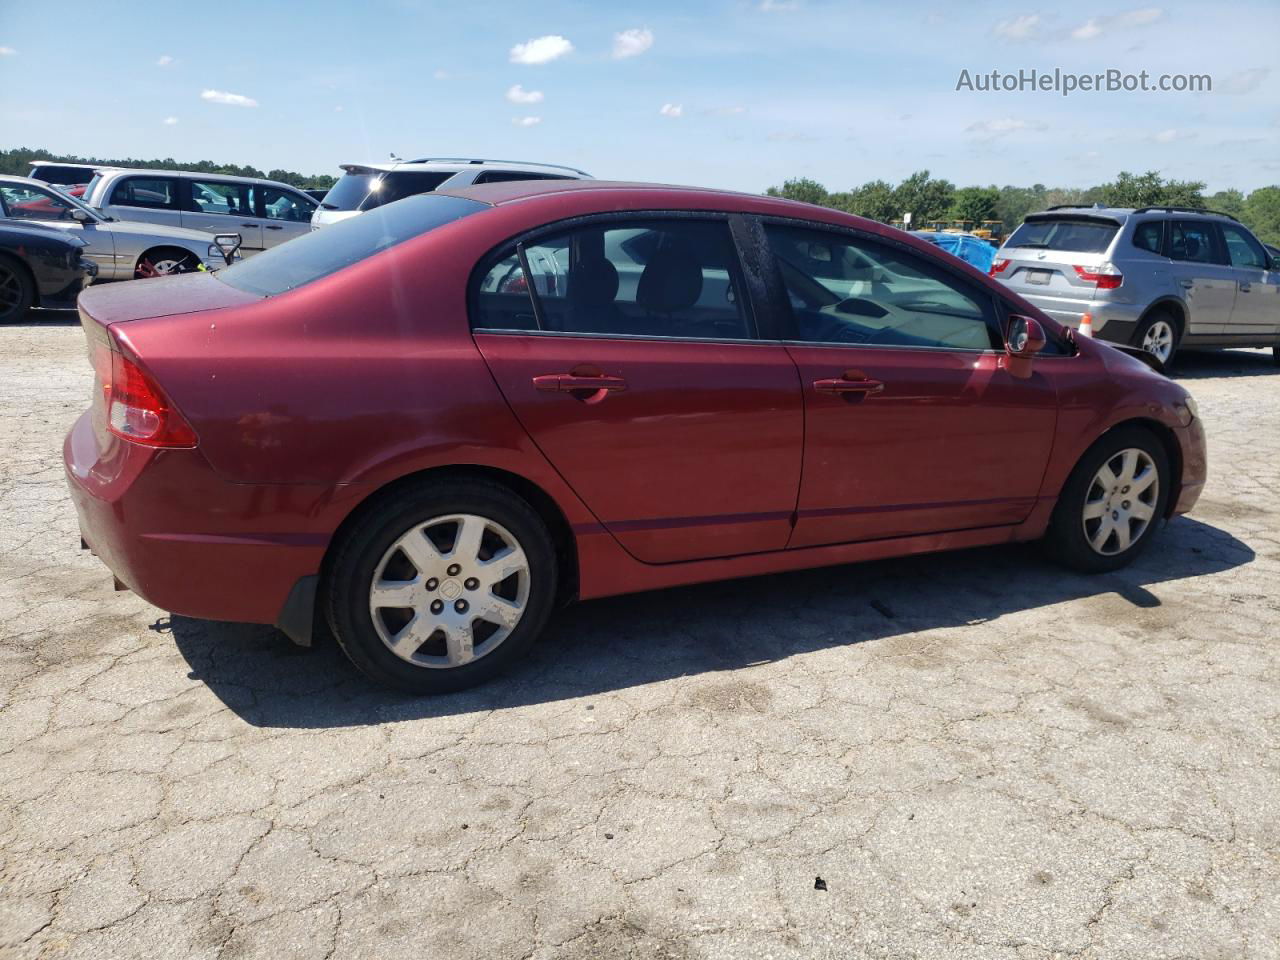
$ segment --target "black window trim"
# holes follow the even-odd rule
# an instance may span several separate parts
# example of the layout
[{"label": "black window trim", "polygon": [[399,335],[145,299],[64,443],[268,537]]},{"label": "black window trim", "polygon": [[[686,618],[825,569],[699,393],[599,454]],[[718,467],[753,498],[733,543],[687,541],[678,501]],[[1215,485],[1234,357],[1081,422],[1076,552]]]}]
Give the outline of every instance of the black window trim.
[{"label": "black window trim", "polygon": [[[786,345],[832,347],[855,349],[924,351],[973,354],[1004,354],[1004,346],[992,346],[982,349],[936,345],[879,344],[817,341],[798,339],[798,331],[780,268],[770,246],[766,242],[763,248],[772,266],[769,272],[769,281],[775,290],[768,300],[779,314],[779,332],[789,334],[781,339]],[[897,249],[909,256],[921,258],[921,251],[895,238],[852,227],[816,221],[772,215],[752,217],[760,224],[762,235],[766,226],[774,225],[828,232],[855,240],[863,240]],[[978,284],[950,263],[935,259],[931,265],[954,278],[980,298],[985,298],[990,307],[985,324],[994,344],[1003,344],[1005,340],[1005,325],[1009,314],[1017,312],[1014,305]]]},{"label": "black window trim", "polygon": [[[467,296],[468,323],[473,334],[572,338],[577,339],[719,344],[766,344],[776,346],[779,340],[760,337],[759,313],[743,259],[743,253],[732,221],[745,219],[741,213],[711,210],[638,209],[582,214],[544,224],[508,238],[489,249],[477,262],[468,279]],[[646,334],[602,334],[576,331],[545,330],[542,308],[524,253],[525,246],[545,237],[588,225],[637,220],[696,220],[726,223],[742,287],[741,305],[748,330],[755,335],[745,338],[711,337],[674,337]],[[519,256],[528,284],[538,329],[533,330],[477,326],[479,285],[496,263],[510,256],[513,251]]]},{"label": "black window trim", "polygon": [[[180,212],[184,209],[182,191],[179,185],[183,182],[184,178],[167,175],[151,175],[139,173],[121,176],[112,184],[108,205],[114,205],[127,206],[135,209],[158,210],[170,210]],[[170,204],[166,206],[140,206],[128,203],[116,203],[116,194],[125,184],[138,180],[167,181],[172,185],[170,194],[172,199]]]}]

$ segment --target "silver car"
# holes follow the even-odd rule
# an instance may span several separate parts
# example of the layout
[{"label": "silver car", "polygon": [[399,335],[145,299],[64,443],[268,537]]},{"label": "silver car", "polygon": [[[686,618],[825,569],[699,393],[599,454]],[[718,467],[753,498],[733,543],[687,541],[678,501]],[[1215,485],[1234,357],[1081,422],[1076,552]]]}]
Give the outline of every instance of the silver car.
[{"label": "silver car", "polygon": [[124,169],[99,169],[84,192],[84,202],[119,220],[156,223],[214,233],[238,233],[242,240],[241,251],[246,258],[308,232],[318,202],[298,189],[272,180],[182,171]]},{"label": "silver car", "polygon": [[318,229],[405,197],[445,188],[451,189],[476,184],[544,179],[591,179],[590,175],[575,168],[531,162],[459,158],[421,158],[411,161],[395,160],[385,163],[342,165],[343,175],[324,197],[311,221],[312,229]]},{"label": "silver car", "polygon": [[214,236],[199,231],[155,224],[122,222],[102,214],[78,200],[40,181],[22,177],[0,176],[0,216],[16,221],[39,222],[68,232],[86,242],[84,255],[98,266],[98,281],[131,279],[202,270],[216,270],[238,259],[239,236],[233,233]]},{"label": "silver car", "polygon": [[1086,312],[1090,316],[1095,337],[1144,348],[1166,365],[1179,348],[1271,347],[1280,363],[1280,261],[1244,226],[1228,215],[1187,207],[1104,208],[1096,207],[1057,207],[1028,216],[997,253],[990,274],[1062,323],[1078,328]]}]

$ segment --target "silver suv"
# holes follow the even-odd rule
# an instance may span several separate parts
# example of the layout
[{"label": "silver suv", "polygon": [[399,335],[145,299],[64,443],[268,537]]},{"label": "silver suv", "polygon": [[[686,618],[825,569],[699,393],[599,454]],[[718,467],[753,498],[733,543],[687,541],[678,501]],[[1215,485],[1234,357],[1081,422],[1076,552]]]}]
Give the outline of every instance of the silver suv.
[{"label": "silver suv", "polygon": [[430,192],[443,187],[454,188],[476,184],[544,179],[591,179],[590,175],[578,169],[558,165],[512,161],[456,158],[422,158],[417,160],[370,164],[341,164],[344,174],[326,195],[311,220],[313,230],[408,196]]},{"label": "silver suv", "polygon": [[265,179],[184,171],[99,168],[83,194],[84,202],[119,220],[155,223],[197,230],[212,234],[236,233],[242,238],[241,251],[245,258],[309,232],[316,201],[295,187]]},{"label": "silver suv", "polygon": [[1146,207],[1138,209],[1064,206],[1029,215],[997,252],[990,274],[1060,322],[1078,328],[1085,313],[1090,313],[1095,337],[1142,347],[1167,364],[1178,348],[1271,347],[1280,364],[1280,261],[1246,228],[1229,215],[1187,207]]}]

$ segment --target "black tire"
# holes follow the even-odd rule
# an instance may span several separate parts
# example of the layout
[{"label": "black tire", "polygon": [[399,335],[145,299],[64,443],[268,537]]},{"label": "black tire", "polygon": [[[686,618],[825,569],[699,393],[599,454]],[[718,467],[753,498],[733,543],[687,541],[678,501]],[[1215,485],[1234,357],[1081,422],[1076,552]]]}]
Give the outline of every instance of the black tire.
[{"label": "black tire", "polygon": [[[335,547],[324,584],[324,609],[335,638],[352,663],[375,682],[415,694],[438,694],[462,690],[484,682],[506,669],[526,652],[543,628],[555,602],[558,573],[554,545],[544,521],[530,505],[503,486],[483,479],[448,479],[403,489],[374,504]],[[528,593],[523,614],[511,632],[490,651],[462,666],[436,667],[415,665],[395,654],[380,637],[370,609],[370,588],[383,557],[403,534],[433,519],[466,513],[493,521],[512,535],[524,553],[528,568]]]},{"label": "black tire", "polygon": [[1143,349],[1149,331],[1159,323],[1167,324],[1171,330],[1173,339],[1167,357],[1162,358],[1154,351],[1148,350],[1161,359],[1164,367],[1169,367],[1172,363],[1179,347],[1183,333],[1181,322],[1171,311],[1161,308],[1157,308],[1148,313],[1138,324],[1131,339],[1131,345]]},{"label": "black tire", "polygon": [[35,298],[35,288],[30,276],[23,264],[12,257],[0,255],[0,323],[20,321],[24,319]]},{"label": "black tire", "polygon": [[1280,345],[1275,345],[1272,349],[1272,353],[1273,363],[1278,366],[1280,366]]},{"label": "black tire", "polygon": [[[135,266],[134,279],[143,279],[158,275],[173,275],[198,271],[200,262],[198,257],[189,251],[181,248],[171,247],[157,247],[144,252]],[[173,268],[154,275],[149,269],[171,261],[177,265]]]},{"label": "black tire", "polygon": [[[1117,428],[1100,438],[1083,456],[1068,479],[1059,497],[1045,542],[1049,553],[1058,561],[1078,571],[1090,573],[1110,572],[1127,565],[1145,549],[1163,523],[1173,478],[1168,456],[1160,440],[1148,430],[1138,426]],[[1098,493],[1093,482],[1102,467],[1130,448],[1145,452],[1155,466],[1158,486],[1151,508],[1152,516],[1126,550],[1109,554],[1094,549],[1086,532],[1085,508],[1091,492]]]}]

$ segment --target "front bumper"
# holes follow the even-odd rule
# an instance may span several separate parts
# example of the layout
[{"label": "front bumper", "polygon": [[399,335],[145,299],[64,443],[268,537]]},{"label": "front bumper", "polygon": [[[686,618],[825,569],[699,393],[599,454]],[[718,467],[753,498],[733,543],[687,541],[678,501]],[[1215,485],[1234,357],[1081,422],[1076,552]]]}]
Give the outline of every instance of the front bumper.
[{"label": "front bumper", "polygon": [[325,495],[309,488],[274,484],[236,484],[216,475],[198,449],[157,450],[98,433],[89,412],[84,413],[64,441],[64,461],[70,494],[77,512],[82,538],[120,582],[154,605],[177,614],[207,619],[274,624],[298,579],[317,574],[335,522],[319,502],[333,503],[332,490]]},{"label": "front bumper", "polygon": [[1178,442],[1182,461],[1181,482],[1170,510],[1170,515],[1180,515],[1189,512],[1198,500],[1207,479],[1207,442],[1201,421],[1195,416],[1186,427],[1175,428],[1174,432]]}]

